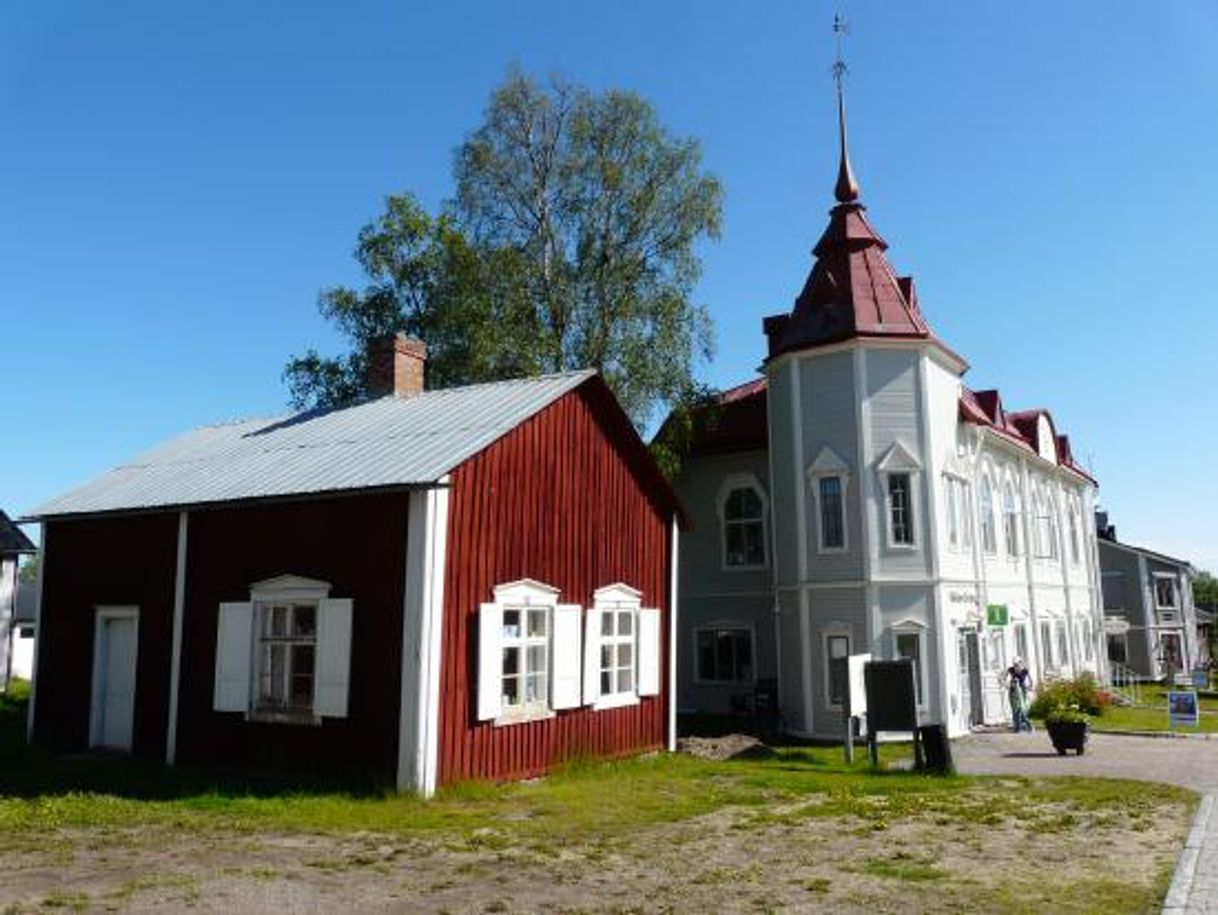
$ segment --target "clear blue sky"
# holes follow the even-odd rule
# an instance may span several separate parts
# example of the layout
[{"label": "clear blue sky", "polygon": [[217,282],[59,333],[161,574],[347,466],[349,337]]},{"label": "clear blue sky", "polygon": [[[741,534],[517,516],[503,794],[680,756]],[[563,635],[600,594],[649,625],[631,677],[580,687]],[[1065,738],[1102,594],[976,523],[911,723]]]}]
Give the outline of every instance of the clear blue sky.
[{"label": "clear blue sky", "polygon": [[851,17],[849,96],[854,164],[875,226],[887,238],[894,267],[917,276],[923,309],[939,335],[971,361],[970,385],[1001,388],[1008,408],[1047,406],[1096,474],[1122,536],[1218,570],[1218,532],[1209,510],[1218,455],[1218,283],[1218,6],[1204,0],[1157,5],[1134,2],[772,3],[376,3],[106,3],[9,0],[0,11],[0,338],[6,394],[0,431],[0,505],[14,515],[184,429],[226,418],[273,413],[284,408],[283,361],[311,345],[334,352],[339,342],[315,311],[320,287],[361,281],[350,254],[356,233],[387,193],[409,188],[431,207],[449,196],[451,151],[478,122],[489,92],[512,63],[598,87],[631,87],[650,99],[673,131],[701,138],[706,164],[726,185],[725,234],[704,251],[705,274],[697,292],[717,321],[719,353],[700,374],[720,387],[751,377],[763,354],[762,316],[790,308],[827,215],[835,166],[831,18],[838,8]]}]

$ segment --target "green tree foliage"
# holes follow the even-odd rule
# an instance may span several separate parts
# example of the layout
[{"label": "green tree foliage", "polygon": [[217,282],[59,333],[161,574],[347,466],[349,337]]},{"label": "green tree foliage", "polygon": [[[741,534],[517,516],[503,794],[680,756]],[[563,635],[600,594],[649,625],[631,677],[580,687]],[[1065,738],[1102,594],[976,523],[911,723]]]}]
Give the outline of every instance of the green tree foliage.
[{"label": "green tree foliage", "polygon": [[456,194],[439,217],[427,214],[408,193],[388,198],[385,212],[361,231],[355,253],[370,282],[363,292],[337,287],[322,292],[319,307],[352,344],[348,355],[327,359],[311,351],[288,362],[285,374],[295,406],[343,404],[359,397],[366,343],[375,336],[401,330],[424,339],[429,347],[428,385],[434,387],[584,367],[600,370],[636,423],[642,427],[659,405],[679,403],[693,389],[693,363],[712,354],[713,334],[707,311],[690,300],[700,269],[696,244],[719,234],[722,192],[719,182],[703,170],[697,141],[672,136],[645,100],[624,90],[599,93],[556,80],[544,85],[515,71],[493,93],[482,123],[457,150],[454,167]]},{"label": "green tree foliage", "polygon": [[19,581],[24,584],[31,584],[36,583],[41,561],[41,553],[36,553],[29,556],[21,563],[18,574]]},{"label": "green tree foliage", "polygon": [[1195,604],[1208,610],[1218,611],[1218,579],[1208,572],[1202,571],[1195,578],[1192,585]]}]

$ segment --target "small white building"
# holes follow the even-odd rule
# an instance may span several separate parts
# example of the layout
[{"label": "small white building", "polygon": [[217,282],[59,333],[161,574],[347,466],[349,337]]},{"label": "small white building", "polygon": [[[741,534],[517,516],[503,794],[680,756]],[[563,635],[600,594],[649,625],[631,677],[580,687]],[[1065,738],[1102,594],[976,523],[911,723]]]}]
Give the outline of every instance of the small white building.
[{"label": "small white building", "polygon": [[912,278],[896,276],[885,255],[887,245],[869,224],[848,159],[843,110],[839,175],[828,227],[814,248],[815,263],[790,313],[765,318],[768,352],[759,377],[723,395],[719,406],[695,417],[693,441],[676,488],[694,524],[682,543],[680,617],[683,644],[677,700],[681,710],[719,712],[776,708],[786,731],[811,738],[841,735],[844,678],[831,660],[858,653],[915,659],[920,716],[926,722],[944,722],[953,736],[979,724],[1009,721],[1002,673],[1017,654],[1026,658],[1035,682],[1088,670],[1104,675],[1103,632],[1093,515],[1097,483],[1072,458],[1069,442],[1045,409],[1007,412],[997,391],[971,391],[963,382],[968,363],[934,334],[921,311]]},{"label": "small white building", "polygon": [[18,576],[20,556],[36,552],[34,545],[4,512],[0,510],[0,692],[5,691],[11,677],[31,678],[32,670],[33,642],[33,621],[22,619],[21,609],[30,605],[29,601],[21,599],[29,589],[21,587]]}]

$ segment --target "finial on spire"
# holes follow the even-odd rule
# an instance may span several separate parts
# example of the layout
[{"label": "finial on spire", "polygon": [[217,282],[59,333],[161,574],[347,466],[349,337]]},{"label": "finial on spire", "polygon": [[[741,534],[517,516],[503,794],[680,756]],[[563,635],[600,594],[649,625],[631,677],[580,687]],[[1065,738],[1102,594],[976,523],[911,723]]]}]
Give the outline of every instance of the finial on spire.
[{"label": "finial on spire", "polygon": [[833,28],[836,37],[837,55],[832,71],[836,85],[839,113],[839,132],[840,154],[839,170],[835,188],[835,196],[839,203],[853,203],[859,198],[859,187],[851,169],[848,152],[846,119],[843,80],[848,71],[848,67],[843,58],[842,45],[843,36],[849,34],[849,23],[841,14],[835,14]]}]

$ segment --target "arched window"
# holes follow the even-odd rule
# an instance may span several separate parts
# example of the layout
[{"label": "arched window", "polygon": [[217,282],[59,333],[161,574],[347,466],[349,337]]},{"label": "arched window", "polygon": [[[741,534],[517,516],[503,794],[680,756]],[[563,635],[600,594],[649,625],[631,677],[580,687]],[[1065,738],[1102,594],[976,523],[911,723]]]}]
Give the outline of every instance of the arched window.
[{"label": "arched window", "polygon": [[1057,505],[1053,497],[1049,496],[1046,506],[1047,516],[1047,553],[1048,557],[1055,560],[1059,558],[1059,531]]},{"label": "arched window", "polygon": [[982,476],[980,499],[981,503],[981,522],[983,551],[988,554],[995,554],[997,549],[993,494],[992,488],[988,477]]},{"label": "arched window", "polygon": [[1079,529],[1078,528],[1078,515],[1076,507],[1072,501],[1069,506],[1068,515],[1069,531],[1071,554],[1071,560],[1073,564],[1077,565],[1080,560]]},{"label": "arched window", "polygon": [[1004,487],[1003,504],[1004,526],[1004,535],[1006,543],[1007,556],[1016,557],[1020,555],[1020,538],[1019,534],[1020,520],[1019,503],[1012,487],[1009,483]]},{"label": "arched window", "polygon": [[730,481],[720,500],[723,534],[723,548],[724,566],[731,568],[753,568],[766,566],[765,529],[764,519],[765,507],[762,493],[757,485],[751,481]]}]

